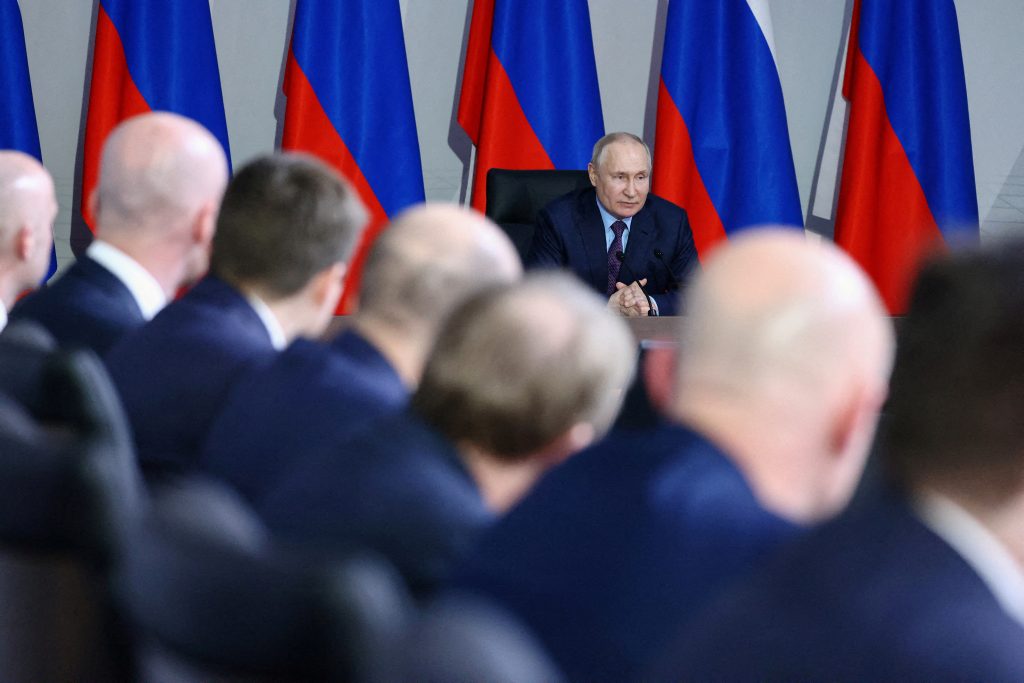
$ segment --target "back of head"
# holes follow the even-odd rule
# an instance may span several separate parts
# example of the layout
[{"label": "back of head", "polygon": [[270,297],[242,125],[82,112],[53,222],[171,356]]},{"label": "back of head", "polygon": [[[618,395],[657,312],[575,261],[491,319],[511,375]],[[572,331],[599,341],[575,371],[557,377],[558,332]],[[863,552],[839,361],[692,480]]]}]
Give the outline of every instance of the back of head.
[{"label": "back of head", "polygon": [[315,275],[337,263],[347,261],[365,224],[366,212],[356,195],[336,172],[311,156],[296,154],[278,154],[263,157],[251,162],[235,174],[225,193],[218,218],[210,262],[210,272],[241,289],[252,290],[269,301],[287,298],[300,291]]},{"label": "back of head", "polygon": [[52,178],[43,166],[33,157],[18,151],[0,151],[0,265],[0,280],[4,281],[0,289],[0,297],[8,307],[21,291],[38,283],[46,272],[52,241],[52,226],[58,210]]},{"label": "back of head", "polygon": [[521,267],[515,249],[505,234],[491,221],[475,211],[444,204],[426,204],[406,210],[377,238],[364,266],[361,286],[360,313],[401,332],[431,336],[453,308],[473,293],[494,284],[511,282],[521,275]]},{"label": "back of head", "polygon": [[764,504],[789,518],[810,521],[833,513],[847,501],[863,469],[880,408],[886,394],[894,344],[892,326],[874,288],[853,260],[830,243],[812,242],[792,230],[760,229],[746,231],[713,253],[687,292],[674,410],[676,417],[706,433],[733,457]]},{"label": "back of head", "polygon": [[1024,246],[1019,243],[994,249],[958,253],[927,264],[920,274],[912,294],[909,310],[900,327],[900,341],[889,406],[889,440],[885,453],[892,471],[908,486],[930,484],[995,503],[1001,496],[1020,492],[1024,483],[1024,420],[1020,417],[1024,398]]},{"label": "back of head", "polygon": [[577,425],[589,425],[597,436],[607,430],[619,408],[622,392],[632,378],[635,342],[624,322],[608,312],[603,300],[567,274],[531,274],[520,284],[491,289],[473,297],[456,310],[441,330],[413,402],[414,410],[455,443],[467,443],[498,459],[514,462],[535,453]]},{"label": "back of head", "polygon": [[227,181],[227,161],[223,148],[212,134],[195,121],[166,111],[136,116],[119,125],[110,135],[103,149],[96,199],[97,221],[96,231],[99,237],[117,242],[121,239],[131,240],[149,233],[168,234],[194,220],[197,212],[210,205],[215,207]]}]

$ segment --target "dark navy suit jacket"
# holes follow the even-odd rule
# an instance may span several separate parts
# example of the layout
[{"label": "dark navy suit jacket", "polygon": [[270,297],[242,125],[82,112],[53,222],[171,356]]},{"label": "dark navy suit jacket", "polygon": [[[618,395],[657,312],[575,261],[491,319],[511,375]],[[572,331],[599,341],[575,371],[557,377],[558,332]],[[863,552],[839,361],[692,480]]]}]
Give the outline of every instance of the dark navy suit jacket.
[{"label": "dark navy suit jacket", "polygon": [[416,595],[427,595],[450,574],[453,564],[461,559],[493,517],[452,444],[410,412],[404,412],[380,420],[340,448],[332,448],[305,458],[257,508],[271,529],[285,538],[343,552],[355,548],[369,548],[384,555],[403,573]]},{"label": "dark navy suit jacket", "polygon": [[401,410],[407,402],[409,392],[394,369],[375,347],[352,329],[340,335],[328,345],[302,339],[296,340],[269,365],[252,371],[238,383],[225,407],[211,428],[200,458],[200,469],[232,485],[254,505],[305,455],[338,446],[373,420]]},{"label": "dark navy suit jacket", "polygon": [[210,425],[223,406],[233,385],[248,368],[272,360],[275,351],[265,326],[244,296],[228,284],[208,275],[180,300],[169,304],[148,324],[128,335],[111,350],[105,359],[118,389],[134,432],[141,465],[148,478],[187,473],[192,470]]},{"label": "dark navy suit jacket", "polygon": [[481,592],[505,605],[534,630],[570,680],[630,680],[638,675],[669,638],[728,580],[742,574],[797,531],[793,526],[761,508],[741,474],[715,446],[691,430],[662,423],[649,431],[618,430],[592,448],[573,457],[547,475],[522,502],[485,534],[467,563],[457,573],[456,586]]},{"label": "dark navy suit jacket", "polygon": [[[643,207],[631,220],[629,234],[618,280],[625,283],[647,278],[646,292],[656,301],[661,315],[674,315],[678,308],[678,288],[684,284],[691,269],[697,266],[697,254],[685,210],[650,193]],[[553,201],[539,213],[527,265],[531,267],[567,267],[599,293],[606,295],[608,271],[605,233],[594,188],[588,188],[565,195]]]},{"label": "dark navy suit jacket", "polygon": [[899,496],[883,493],[812,533],[713,604],[670,651],[658,678],[678,680],[738,681],[1024,681],[1024,628],[1003,611],[983,581],[955,551],[919,521]]},{"label": "dark navy suit jacket", "polygon": [[126,333],[141,326],[146,322],[140,309],[127,287],[112,273],[91,258],[82,257],[54,282],[29,295],[17,304],[11,312],[11,320],[27,319],[36,321],[48,330],[61,346],[90,348],[102,356]]}]

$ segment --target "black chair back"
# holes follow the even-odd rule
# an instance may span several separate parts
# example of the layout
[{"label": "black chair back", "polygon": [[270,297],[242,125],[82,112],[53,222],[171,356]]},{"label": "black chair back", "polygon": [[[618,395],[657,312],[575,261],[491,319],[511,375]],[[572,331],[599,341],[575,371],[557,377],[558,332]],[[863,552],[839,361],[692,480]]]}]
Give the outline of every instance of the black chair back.
[{"label": "black chair back", "polygon": [[140,658],[143,680],[212,681],[376,680],[379,666],[405,627],[411,603],[396,572],[384,562],[362,557],[339,561],[305,557],[274,545],[239,496],[210,481],[190,480],[158,495],[151,513],[136,532],[117,579],[118,600],[146,641]]},{"label": "black chair back", "polygon": [[94,681],[127,680],[132,676],[127,646],[110,606],[106,580],[110,567],[117,561],[122,541],[144,501],[129,435],[119,401],[100,361],[88,351],[60,352],[29,339],[5,336],[0,341],[0,648],[0,679],[7,681]]},{"label": "black chair back", "polygon": [[490,169],[487,174],[486,197],[486,215],[504,229],[514,244],[524,262],[531,246],[536,216],[551,201],[570,192],[591,186],[587,170],[522,170]]}]

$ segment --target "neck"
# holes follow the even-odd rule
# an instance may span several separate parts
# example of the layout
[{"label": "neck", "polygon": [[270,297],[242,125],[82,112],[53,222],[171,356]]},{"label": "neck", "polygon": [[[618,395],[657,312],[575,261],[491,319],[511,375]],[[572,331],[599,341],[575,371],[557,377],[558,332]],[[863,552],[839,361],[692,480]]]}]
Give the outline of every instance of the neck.
[{"label": "neck", "polygon": [[283,334],[286,345],[291,343],[294,339],[300,336],[316,337],[324,331],[312,320],[308,302],[302,297],[297,296],[274,299],[272,300],[254,288],[236,285],[241,293],[247,297],[258,297],[264,304],[277,322]]},{"label": "neck", "polygon": [[414,389],[419,384],[428,351],[427,335],[408,326],[403,329],[399,329],[368,314],[356,314],[352,323],[353,328],[377,349],[394,369],[407,388]]},{"label": "neck", "polygon": [[680,397],[674,406],[673,415],[680,422],[702,434],[718,446],[740,471],[762,506],[777,515],[796,523],[806,523],[821,517],[821,488],[814,465],[814,447],[808,433],[806,421],[795,419],[788,410],[757,408],[731,397],[702,395],[694,398]]},{"label": "neck", "polygon": [[458,448],[460,455],[476,484],[487,506],[496,513],[504,513],[519,501],[538,479],[542,471],[535,459],[529,457],[518,459],[514,462],[505,462],[470,444],[462,443]]},{"label": "neck", "polygon": [[161,243],[152,243],[125,238],[118,232],[111,234],[99,232],[97,238],[121,251],[141,266],[156,280],[168,301],[173,301],[180,288],[188,284],[186,259],[173,251],[170,245]]}]

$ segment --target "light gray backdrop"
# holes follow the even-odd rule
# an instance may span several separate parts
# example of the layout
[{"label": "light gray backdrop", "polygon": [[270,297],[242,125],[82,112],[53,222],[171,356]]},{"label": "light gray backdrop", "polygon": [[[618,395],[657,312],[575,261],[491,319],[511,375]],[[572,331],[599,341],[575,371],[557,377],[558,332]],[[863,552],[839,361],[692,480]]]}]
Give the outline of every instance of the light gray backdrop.
[{"label": "light gray backdrop", "polygon": [[[967,83],[980,213],[986,240],[1024,232],[1024,39],[1024,4],[1019,0],[957,0]],[[68,241],[93,6],[93,0],[20,0],[44,161],[56,179],[61,210],[55,231],[61,264],[72,259]],[[458,201],[463,197],[469,147],[464,135],[452,122],[470,0],[401,0],[401,4],[427,198]],[[275,104],[287,37],[290,0],[210,0],[234,166],[273,148],[276,127]],[[846,0],[771,0],[776,47],[801,198],[806,214],[841,44]],[[661,39],[659,18],[664,16],[667,0],[589,0],[606,130],[632,130],[653,138],[652,77],[656,79]]]}]

